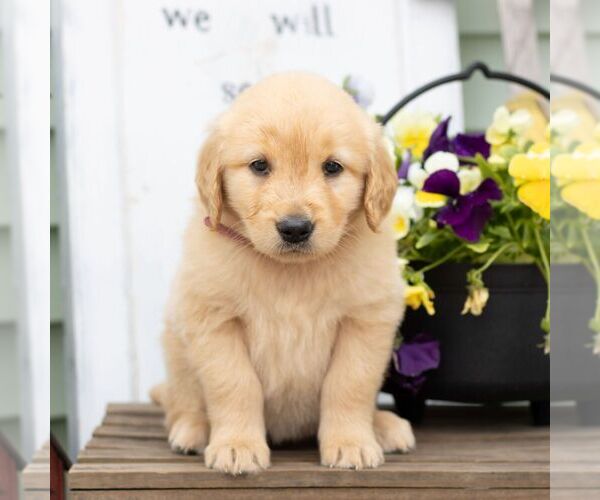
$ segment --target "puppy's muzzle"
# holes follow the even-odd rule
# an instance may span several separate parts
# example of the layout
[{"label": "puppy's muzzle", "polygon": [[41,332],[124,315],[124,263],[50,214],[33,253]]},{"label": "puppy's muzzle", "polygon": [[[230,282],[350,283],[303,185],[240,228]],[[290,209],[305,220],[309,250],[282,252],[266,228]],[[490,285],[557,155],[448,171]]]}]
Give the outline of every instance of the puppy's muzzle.
[{"label": "puppy's muzzle", "polygon": [[279,234],[283,241],[292,244],[305,243],[310,237],[314,228],[314,224],[307,218],[303,216],[291,215],[293,216],[287,216],[276,223],[276,227]]}]

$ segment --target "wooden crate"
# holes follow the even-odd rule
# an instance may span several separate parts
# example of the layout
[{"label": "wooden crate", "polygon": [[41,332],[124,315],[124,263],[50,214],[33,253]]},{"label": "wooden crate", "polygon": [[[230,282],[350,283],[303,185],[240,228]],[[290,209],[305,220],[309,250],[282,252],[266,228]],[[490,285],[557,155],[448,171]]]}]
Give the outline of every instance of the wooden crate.
[{"label": "wooden crate", "polygon": [[40,449],[36,451],[30,463],[23,469],[22,482],[24,492],[22,497],[26,500],[36,500],[49,499],[51,490],[50,485],[50,454],[51,456],[50,442],[46,442]]},{"label": "wooden crate", "polygon": [[256,475],[232,477],[205,468],[201,456],[184,456],[173,453],[168,446],[160,408],[147,404],[110,404],[103,421],[80,454],[69,474],[69,485],[73,499],[126,497],[148,499],[171,498],[260,499],[275,498],[297,499],[316,498],[340,499],[377,498],[435,498],[454,499],[521,498],[529,500],[549,497],[549,429],[530,427],[526,408],[509,408],[447,407],[431,409],[424,425],[416,429],[417,450],[407,455],[395,454],[386,455],[386,463],[378,469],[356,471],[331,469],[320,466],[315,443],[273,450],[271,469]]}]

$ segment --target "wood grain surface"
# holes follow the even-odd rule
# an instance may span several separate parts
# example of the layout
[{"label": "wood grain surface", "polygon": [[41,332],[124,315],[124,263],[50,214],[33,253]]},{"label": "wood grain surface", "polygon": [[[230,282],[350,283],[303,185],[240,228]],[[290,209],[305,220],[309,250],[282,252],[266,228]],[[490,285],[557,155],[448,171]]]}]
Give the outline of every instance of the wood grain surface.
[{"label": "wood grain surface", "polygon": [[321,467],[315,441],[273,448],[271,469],[260,474],[231,477],[206,468],[200,455],[180,455],[170,451],[162,423],[163,415],[159,407],[147,404],[110,404],[103,420],[79,456],[69,475],[69,484],[74,499],[127,497],[149,499],[169,497],[178,498],[265,498],[308,499],[316,498],[351,499],[372,497],[381,498],[442,498],[451,499],[474,498],[547,498],[549,485],[549,429],[529,426],[527,408],[503,407],[491,408],[469,407],[447,407],[431,408],[424,425],[416,428],[417,449],[410,454],[388,454],[384,465],[378,468],[358,471],[333,469]]}]

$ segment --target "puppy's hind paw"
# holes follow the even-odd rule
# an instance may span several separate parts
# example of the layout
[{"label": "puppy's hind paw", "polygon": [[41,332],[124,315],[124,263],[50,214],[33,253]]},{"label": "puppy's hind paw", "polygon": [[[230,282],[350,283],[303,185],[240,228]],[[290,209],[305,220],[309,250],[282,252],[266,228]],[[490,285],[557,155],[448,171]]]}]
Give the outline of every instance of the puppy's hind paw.
[{"label": "puppy's hind paw", "polygon": [[208,438],[209,429],[207,419],[203,414],[195,413],[184,413],[175,419],[169,433],[169,443],[173,451],[183,454],[193,454],[205,448]]},{"label": "puppy's hind paw", "polygon": [[399,451],[405,453],[416,447],[415,439],[410,422],[388,411],[376,411],[374,418],[374,431],[377,440],[385,452],[390,452]]}]

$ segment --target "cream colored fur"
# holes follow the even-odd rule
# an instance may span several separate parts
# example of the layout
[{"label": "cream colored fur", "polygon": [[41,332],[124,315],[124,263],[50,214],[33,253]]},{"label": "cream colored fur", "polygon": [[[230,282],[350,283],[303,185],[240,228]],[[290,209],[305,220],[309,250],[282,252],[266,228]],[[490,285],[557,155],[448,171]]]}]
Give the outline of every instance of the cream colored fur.
[{"label": "cream colored fur", "polygon": [[[396,187],[395,173],[381,137],[381,129],[342,90],[322,78],[297,72],[272,76],[242,93],[228,111],[217,120],[200,154],[197,175],[200,199],[185,235],[183,256],[167,310],[163,341],[168,374],[166,383],[154,389],[151,396],[164,407],[171,446],[182,451],[203,450],[206,466],[234,474],[257,471],[269,467],[268,435],[274,443],[317,435],[323,465],[348,468],[376,467],[384,461],[383,451],[406,451],[415,445],[410,424],[393,414],[376,410],[376,398],[391,352],[394,335],[403,313],[403,286],[397,266],[394,238],[386,218]],[[274,225],[282,216],[300,213],[310,217],[316,225],[307,251],[286,252]],[[213,225],[221,221],[248,238],[251,244],[241,244],[205,227],[204,218],[209,214]],[[339,176],[326,179],[321,166],[328,159],[337,159],[345,168]],[[247,165],[258,157],[268,160],[271,170],[268,176],[257,176]]]}]

